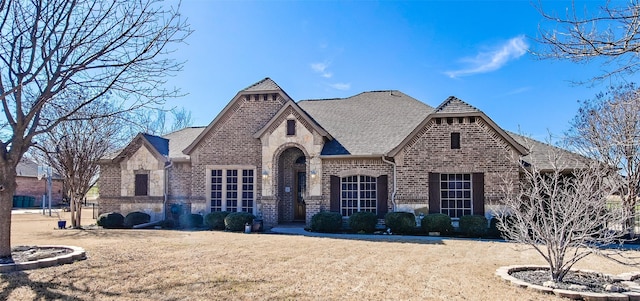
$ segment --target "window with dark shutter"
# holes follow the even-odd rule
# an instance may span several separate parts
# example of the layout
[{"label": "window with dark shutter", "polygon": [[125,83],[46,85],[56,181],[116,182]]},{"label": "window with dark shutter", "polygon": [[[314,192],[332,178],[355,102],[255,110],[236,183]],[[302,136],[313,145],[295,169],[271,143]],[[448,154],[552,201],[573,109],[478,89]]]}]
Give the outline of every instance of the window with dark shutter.
[{"label": "window with dark shutter", "polygon": [[294,120],[287,120],[287,135],[290,136],[296,135],[296,121]]},{"label": "window with dark shutter", "polygon": [[429,173],[429,187],[428,185],[429,193],[429,213],[440,213],[440,173]]},{"label": "window with dark shutter", "polygon": [[451,149],[460,149],[460,133],[459,133],[453,132],[455,133],[451,133]]},{"label": "window with dark shutter", "polygon": [[377,178],[377,210],[378,218],[384,218],[384,217],[388,211],[388,175],[382,175]]},{"label": "window with dark shutter", "polygon": [[135,174],[135,190],[134,195],[137,196],[147,196],[148,194],[148,174]]}]

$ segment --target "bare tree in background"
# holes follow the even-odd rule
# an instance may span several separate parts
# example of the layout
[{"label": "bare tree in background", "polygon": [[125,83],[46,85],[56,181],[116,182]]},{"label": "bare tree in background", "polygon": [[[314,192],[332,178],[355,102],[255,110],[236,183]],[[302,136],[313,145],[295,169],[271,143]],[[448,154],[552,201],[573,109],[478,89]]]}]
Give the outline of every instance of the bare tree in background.
[{"label": "bare tree in background", "polygon": [[[81,228],[82,206],[82,201],[91,187],[96,183],[99,173],[99,159],[122,144],[129,136],[122,136],[121,128],[124,123],[116,115],[97,119],[80,119],[64,122],[45,134],[35,138],[37,142],[36,147],[39,151],[34,153],[40,162],[50,165],[57,173],[63,177],[66,194],[70,199],[71,223],[72,228]],[[112,110],[108,103],[95,102],[77,113],[77,116],[87,116],[104,115]]]},{"label": "bare tree in background", "polygon": [[602,63],[608,70],[592,79],[599,80],[615,75],[634,74],[640,69],[640,4],[638,0],[624,1],[605,1],[597,12],[590,11],[573,6],[561,15],[544,10],[542,2],[538,2],[537,8],[543,17],[552,24],[556,24],[556,28],[546,28],[547,23],[541,27],[540,32],[539,42],[546,47],[536,54],[543,58],[570,60],[574,62],[587,63],[595,59],[602,59]]},{"label": "bare tree in background", "polygon": [[[608,180],[616,170],[594,161],[589,162],[585,161],[579,162],[563,157],[563,151],[556,149],[545,154],[545,171],[540,168],[538,162],[525,162],[519,159],[521,171],[520,183],[505,179],[503,190],[505,196],[501,209],[496,217],[499,221],[498,226],[509,240],[528,245],[541,255],[549,265],[549,279],[554,282],[562,282],[564,277],[574,264],[591,254],[601,255],[622,263],[633,264],[637,263],[635,258],[625,257],[625,253],[603,247],[620,242],[623,231],[612,231],[609,226],[619,227],[627,217],[620,205],[608,203],[608,197],[616,190],[615,183]],[[531,147],[530,152],[542,151]],[[577,165],[581,169],[573,169]]]},{"label": "bare tree in background", "polygon": [[632,84],[627,84],[615,87],[610,87],[608,91],[599,94],[592,100],[581,101],[579,110],[572,122],[572,127],[568,134],[569,142],[572,148],[592,158],[618,168],[622,176],[615,178],[620,188],[619,194],[622,199],[623,205],[629,218],[625,223],[625,228],[629,229],[632,235],[635,233],[635,214],[640,192],[640,91]]},{"label": "bare tree in background", "polygon": [[[132,112],[130,120],[132,133],[131,134],[132,137],[136,135],[140,132],[160,136],[193,125],[193,121],[191,116],[191,112],[182,107],[183,108],[175,108],[168,110],[160,108],[149,110],[139,110],[135,112]],[[169,118],[167,118],[167,111],[171,114]]]},{"label": "bare tree in background", "polygon": [[[0,261],[11,261],[11,246],[10,242],[12,197],[16,188],[16,166],[37,136],[51,131],[62,122],[69,120],[96,119],[147,106],[155,106],[168,97],[178,96],[177,90],[164,90],[165,78],[173,74],[181,68],[181,64],[168,57],[170,44],[182,42],[190,33],[188,26],[181,20],[177,10],[163,6],[161,2],[154,0],[115,0],[109,1],[87,0],[52,0],[34,1],[0,0],[0,100],[3,107],[0,128],[3,132],[0,150]],[[112,110],[91,116],[76,114],[97,100],[109,102]],[[57,115],[44,114],[51,111],[61,113]]]}]

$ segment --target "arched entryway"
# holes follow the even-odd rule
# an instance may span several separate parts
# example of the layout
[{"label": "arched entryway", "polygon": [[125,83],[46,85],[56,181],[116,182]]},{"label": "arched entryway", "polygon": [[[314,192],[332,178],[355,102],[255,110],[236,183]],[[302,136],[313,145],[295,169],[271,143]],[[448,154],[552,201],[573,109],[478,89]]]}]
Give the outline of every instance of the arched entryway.
[{"label": "arched entryway", "polygon": [[307,167],[307,158],[304,152],[298,147],[291,147],[284,150],[280,155],[278,159],[278,176],[276,184],[278,199],[278,223],[295,222],[306,222],[306,207],[305,198],[308,194]]}]

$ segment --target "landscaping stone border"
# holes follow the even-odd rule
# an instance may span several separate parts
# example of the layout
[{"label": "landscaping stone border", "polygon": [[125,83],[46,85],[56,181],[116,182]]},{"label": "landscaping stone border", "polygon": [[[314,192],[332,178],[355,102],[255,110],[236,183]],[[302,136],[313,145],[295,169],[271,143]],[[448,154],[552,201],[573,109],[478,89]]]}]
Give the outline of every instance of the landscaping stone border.
[{"label": "landscaping stone border", "polygon": [[16,271],[36,269],[49,267],[59,265],[73,263],[73,262],[86,259],[86,251],[82,248],[73,246],[53,245],[39,245],[38,248],[53,248],[68,249],[72,251],[71,253],[56,256],[37,260],[17,263],[0,264],[0,273],[7,273]]},{"label": "landscaping stone border", "polygon": [[[577,300],[618,301],[640,301],[640,285],[633,281],[640,278],[640,272],[625,273],[618,275],[608,275],[616,282],[618,282],[625,287],[628,291],[619,293],[611,292],[604,293],[584,292],[561,289],[555,289],[529,283],[511,276],[511,273],[522,271],[533,270],[547,269],[547,266],[537,265],[516,265],[497,268],[495,275],[508,282],[513,285],[546,294],[554,294],[559,296]],[[596,271],[586,270],[575,270],[576,272],[597,273]]]}]

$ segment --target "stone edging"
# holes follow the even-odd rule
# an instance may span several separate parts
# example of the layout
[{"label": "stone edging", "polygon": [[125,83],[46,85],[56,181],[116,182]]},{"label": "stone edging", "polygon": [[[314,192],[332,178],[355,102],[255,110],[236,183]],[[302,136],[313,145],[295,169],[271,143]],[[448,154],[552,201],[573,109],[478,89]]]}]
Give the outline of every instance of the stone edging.
[{"label": "stone edging", "polygon": [[72,250],[71,253],[60,255],[53,257],[45,258],[33,261],[24,262],[18,263],[0,264],[0,273],[6,273],[15,271],[36,269],[49,267],[59,265],[73,263],[73,262],[86,259],[86,251],[82,248],[73,246],[51,245],[38,245],[39,248],[63,248]]},{"label": "stone edging", "polygon": [[[640,301],[640,285],[633,281],[640,278],[640,272],[625,273],[618,275],[609,275],[614,281],[618,281],[630,291],[618,293],[614,292],[600,293],[575,291],[563,289],[555,289],[525,282],[510,275],[511,273],[520,271],[544,269],[548,268],[547,266],[535,265],[515,265],[497,268],[495,275],[507,282],[509,282],[513,285],[542,293],[553,294],[571,299],[598,300],[604,301],[609,300]],[[597,273],[597,272],[589,270],[575,270],[578,272]]]}]

